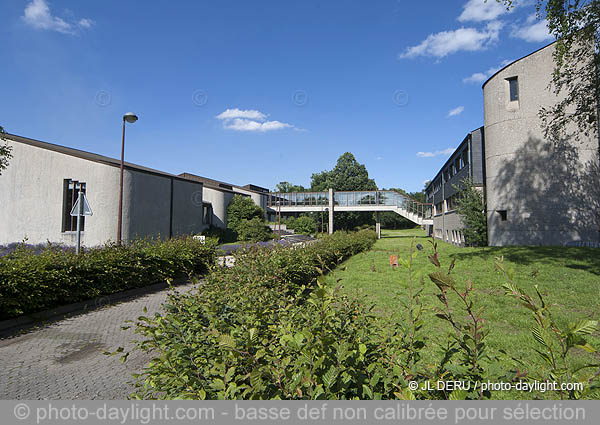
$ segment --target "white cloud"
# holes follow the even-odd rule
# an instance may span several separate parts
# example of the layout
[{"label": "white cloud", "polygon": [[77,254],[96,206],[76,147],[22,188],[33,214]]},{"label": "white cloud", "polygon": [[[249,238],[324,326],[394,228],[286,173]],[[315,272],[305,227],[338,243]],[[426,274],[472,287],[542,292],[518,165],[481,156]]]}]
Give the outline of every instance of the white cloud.
[{"label": "white cloud", "polygon": [[70,23],[59,17],[52,15],[49,7],[45,0],[32,0],[26,7],[22,18],[24,22],[36,29],[56,31],[65,34],[75,34],[77,28],[89,28],[93,25],[93,21],[91,19],[85,18],[80,19],[77,23]]},{"label": "white cloud", "polygon": [[505,60],[498,66],[489,68],[487,71],[474,73],[470,76],[463,79],[463,83],[482,83],[494,74],[505,66],[512,62],[512,60]]},{"label": "white cloud", "polygon": [[255,110],[241,110],[237,108],[232,109],[228,109],[223,112],[216,117],[221,120],[225,120],[239,118],[254,120],[263,121],[266,119],[267,115],[259,111]]},{"label": "white cloud", "polygon": [[84,19],[80,19],[78,23],[78,26],[84,28],[90,28],[94,23],[94,21],[90,19],[86,18],[82,18]]},{"label": "white cloud", "polygon": [[443,155],[448,155],[452,154],[455,150],[454,148],[448,148],[443,150],[431,152],[417,152],[417,156],[419,157],[426,158],[438,156]]},{"label": "white cloud", "polygon": [[474,28],[462,28],[452,31],[445,31],[434,34],[430,34],[425,40],[418,45],[407,48],[405,52],[400,54],[399,58],[413,58],[419,56],[432,56],[440,58],[459,51],[478,51],[486,49],[489,45],[497,41],[503,24],[498,21],[489,22],[485,29],[481,30]]},{"label": "white cloud", "polygon": [[514,28],[510,35],[513,37],[522,39],[529,42],[540,42],[553,40],[554,36],[549,31],[546,20],[537,20],[536,15],[534,14],[528,17],[525,24],[523,26]]},{"label": "white cloud", "polygon": [[470,0],[463,6],[463,10],[458,19],[460,22],[473,21],[478,22],[495,20],[502,15],[509,12],[505,6],[495,0]]},{"label": "white cloud", "polygon": [[215,117],[223,122],[224,128],[236,131],[264,132],[288,128],[298,129],[294,126],[290,124],[277,121],[266,121],[268,115],[256,110],[241,110],[237,108],[232,109],[228,109]]},{"label": "white cloud", "polygon": [[464,106],[459,106],[449,111],[447,117],[457,116],[461,114],[464,110],[465,109]]}]

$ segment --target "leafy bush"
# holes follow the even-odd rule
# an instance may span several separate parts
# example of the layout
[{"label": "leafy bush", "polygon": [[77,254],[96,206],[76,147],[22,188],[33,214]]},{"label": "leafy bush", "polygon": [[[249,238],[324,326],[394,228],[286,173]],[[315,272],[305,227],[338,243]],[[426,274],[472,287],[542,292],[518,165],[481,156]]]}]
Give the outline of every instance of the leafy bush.
[{"label": "leafy bush", "polygon": [[[474,382],[544,381],[548,379],[563,382],[578,380],[589,385],[585,391],[562,394],[572,398],[598,396],[599,364],[570,365],[566,355],[576,348],[593,351],[587,337],[598,329],[597,321],[583,320],[567,327],[555,323],[539,291],[539,303],[514,284],[512,271],[505,268],[500,258],[496,265],[509,278],[503,289],[532,311],[535,322],[532,335],[540,345],[538,352],[551,368],[549,376],[532,377],[503,350],[493,351],[486,339],[492,327],[485,322],[483,308],[478,305],[475,284],[467,278],[462,286],[454,275],[454,259],[444,268],[437,251],[437,243],[432,241],[433,252],[428,257],[434,269],[415,270],[414,260],[424,248],[412,241],[408,259],[399,261],[408,275],[408,287],[397,285],[400,308],[384,320],[371,314],[372,307],[341,295],[339,288],[322,286],[322,274],[352,255],[370,249],[377,238],[373,231],[363,231],[353,234],[337,233],[300,248],[255,249],[236,255],[236,267],[214,269],[195,293],[172,294],[165,314],[139,318],[136,331],[143,336],[137,346],[155,357],[138,377],[136,398],[255,399],[479,399],[491,397],[491,393],[475,386]],[[441,308],[434,313],[446,324],[436,336],[424,335],[422,295],[426,276],[434,285]],[[470,388],[436,389],[437,381],[471,383]],[[440,362],[423,361],[422,352],[441,349]],[[430,384],[432,389],[409,387],[409,381]]]},{"label": "leafy bush", "polygon": [[265,216],[263,209],[256,205],[251,198],[239,195],[235,195],[227,208],[227,228],[239,233],[239,227],[242,223],[243,220],[250,220],[254,218],[257,218],[263,221]]},{"label": "leafy bush", "polygon": [[464,236],[466,245],[471,246],[487,246],[487,225],[486,208],[481,190],[474,186],[473,182],[466,178],[457,189],[461,190],[457,207],[457,211],[461,219],[463,227],[461,230]]},{"label": "leafy bush", "polygon": [[227,228],[222,228],[215,226],[211,226],[202,232],[204,236],[217,239],[219,243],[226,243],[235,242],[238,236],[236,232],[231,229]]},{"label": "leafy bush", "polygon": [[253,249],[236,257],[236,267],[217,269],[207,276],[197,293],[171,295],[167,314],[150,318],[140,318],[136,330],[144,336],[138,347],[156,356],[138,378],[139,389],[135,396],[142,398],[167,397],[222,399],[240,398],[255,399],[282,398],[368,398],[372,368],[369,363],[375,360],[376,350],[367,351],[371,330],[364,323],[369,314],[362,306],[341,296],[335,290],[322,288],[316,281],[320,274],[352,255],[370,248],[377,238],[373,232],[361,232],[354,234],[337,233],[302,248]]},{"label": "leafy bush", "polygon": [[141,240],[126,246],[110,244],[101,248],[86,250],[79,256],[63,247],[51,245],[37,254],[30,248],[22,246],[0,259],[0,320],[36,312],[62,305],[147,285],[161,281],[203,273],[214,261],[216,240],[209,239],[203,244],[189,237],[162,241]]},{"label": "leafy bush", "polygon": [[273,232],[269,227],[265,225],[264,221],[261,218],[255,217],[249,220],[243,219],[238,223],[237,228],[238,239],[242,241],[257,242],[265,241],[273,238]]},{"label": "leafy bush", "polygon": [[302,216],[295,220],[294,227],[295,232],[299,234],[313,234],[317,232],[317,228],[316,224],[313,219],[307,216]]}]

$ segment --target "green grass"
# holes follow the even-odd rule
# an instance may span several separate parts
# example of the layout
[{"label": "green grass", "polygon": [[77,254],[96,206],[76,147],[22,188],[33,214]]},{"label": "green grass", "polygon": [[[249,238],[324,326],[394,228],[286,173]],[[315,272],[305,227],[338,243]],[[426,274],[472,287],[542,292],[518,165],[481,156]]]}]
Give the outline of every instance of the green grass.
[{"label": "green grass", "polygon": [[[477,295],[477,303],[484,308],[483,315],[490,330],[487,342],[493,350],[504,349],[514,357],[526,360],[530,375],[544,374],[545,366],[534,350],[537,344],[532,338],[530,330],[532,319],[530,312],[511,297],[505,295],[501,285],[506,282],[504,277],[494,269],[494,258],[503,256],[506,265],[512,265],[515,270],[515,284],[533,295],[533,285],[537,284],[551,306],[554,318],[561,324],[585,319],[600,320],[600,250],[590,248],[560,247],[506,247],[460,248],[438,241],[438,249],[442,267],[447,268],[452,258],[457,258],[453,274],[460,288],[469,277],[473,282]],[[384,231],[382,237],[370,251],[352,257],[327,276],[327,284],[334,285],[339,280],[348,295],[362,297],[366,302],[374,304],[374,311],[383,318],[394,312],[403,313],[401,299],[408,296],[408,270],[402,267],[392,269],[389,264],[389,256],[394,254],[407,260],[410,245],[413,238],[425,248],[415,258],[415,269],[423,271],[425,288],[422,299],[422,303],[430,307],[425,314],[424,332],[428,337],[431,346],[435,346],[434,342],[450,331],[449,325],[434,316],[435,310],[442,305],[434,295],[437,289],[425,274],[436,270],[426,257],[433,250],[429,240],[421,229]],[[600,356],[574,349],[573,364],[600,363]],[[494,393],[496,398],[520,398],[547,397],[549,394]],[[439,359],[437,350],[428,349],[424,354],[424,359],[434,364]],[[592,339],[593,346],[600,347],[600,335],[596,334]]]}]

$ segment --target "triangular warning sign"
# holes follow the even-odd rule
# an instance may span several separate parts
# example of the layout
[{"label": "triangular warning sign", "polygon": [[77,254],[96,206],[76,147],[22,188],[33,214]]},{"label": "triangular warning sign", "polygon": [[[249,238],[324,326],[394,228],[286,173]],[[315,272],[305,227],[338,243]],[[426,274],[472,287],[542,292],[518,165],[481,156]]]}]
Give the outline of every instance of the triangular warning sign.
[{"label": "triangular warning sign", "polygon": [[[70,213],[71,216],[92,216],[93,214],[85,193],[81,193],[81,195],[76,201]],[[81,199],[83,203],[82,209],[80,210],[79,200]]]}]

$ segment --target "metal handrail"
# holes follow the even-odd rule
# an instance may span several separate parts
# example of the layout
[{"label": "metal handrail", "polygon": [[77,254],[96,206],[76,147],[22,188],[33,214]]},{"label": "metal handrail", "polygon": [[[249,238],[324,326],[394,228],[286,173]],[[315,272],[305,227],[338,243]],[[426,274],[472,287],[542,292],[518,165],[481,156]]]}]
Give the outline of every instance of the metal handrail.
[{"label": "metal handrail", "polygon": [[[422,203],[411,198],[399,192],[391,190],[376,190],[374,191],[340,191],[334,192],[334,205],[343,206],[352,206],[375,205],[395,206],[403,209],[410,213],[423,218],[433,218],[432,210],[433,204],[429,203]],[[267,205],[270,207],[287,206],[327,206],[329,203],[329,192],[269,192],[268,199]]]}]

